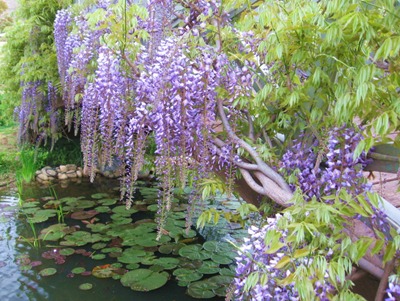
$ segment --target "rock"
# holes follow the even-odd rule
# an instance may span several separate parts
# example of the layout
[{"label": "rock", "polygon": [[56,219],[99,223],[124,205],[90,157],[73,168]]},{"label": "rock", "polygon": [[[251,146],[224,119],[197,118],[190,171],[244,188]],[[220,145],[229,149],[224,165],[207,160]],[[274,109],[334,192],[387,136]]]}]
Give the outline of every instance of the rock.
[{"label": "rock", "polygon": [[48,176],[48,180],[51,181],[55,180],[55,177],[52,176]]},{"label": "rock", "polygon": [[68,176],[64,173],[59,173],[57,176],[59,180],[64,180],[68,179]]},{"label": "rock", "polygon": [[55,171],[58,173],[61,172],[60,167],[56,167]]},{"label": "rock", "polygon": [[58,174],[57,173],[55,170],[51,169],[47,169],[46,172],[48,176],[54,177]]},{"label": "rock", "polygon": [[49,179],[46,173],[40,173],[37,177],[37,179],[40,179],[42,181],[48,181]]},{"label": "rock", "polygon": [[82,178],[83,175],[81,170],[79,168],[76,172],[78,178]]},{"label": "rock", "polygon": [[68,171],[67,166],[63,165],[60,165],[59,169],[60,167],[60,172],[64,173]]},{"label": "rock", "polygon": [[39,174],[43,171],[39,170],[35,172],[35,176],[39,175]]},{"label": "rock", "polygon": [[68,178],[76,178],[77,177],[77,173],[76,172],[71,170],[72,171],[68,171],[66,174]]},{"label": "rock", "polygon": [[67,164],[66,166],[68,171],[76,171],[77,168],[75,164]]}]

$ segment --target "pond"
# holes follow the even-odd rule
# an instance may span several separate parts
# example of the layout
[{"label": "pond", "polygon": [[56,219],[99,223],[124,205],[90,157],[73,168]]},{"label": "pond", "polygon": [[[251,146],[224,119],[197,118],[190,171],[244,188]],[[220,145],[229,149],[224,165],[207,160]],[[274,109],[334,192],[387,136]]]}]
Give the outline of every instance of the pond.
[{"label": "pond", "polygon": [[87,301],[116,300],[196,300],[187,293],[189,285],[192,295],[210,300],[223,300],[223,295],[233,274],[231,264],[235,254],[228,248],[229,244],[213,241],[204,242],[195,231],[184,232],[184,224],[185,206],[175,200],[172,216],[166,223],[167,235],[156,241],[156,224],[154,220],[156,188],[141,186],[133,207],[129,211],[123,210],[124,204],[119,203],[118,182],[107,179],[93,184],[86,181],[62,187],[58,184],[51,189],[33,185],[25,186],[22,207],[15,191],[0,194],[0,301],[35,300],[53,300],[62,301],[83,300]]}]

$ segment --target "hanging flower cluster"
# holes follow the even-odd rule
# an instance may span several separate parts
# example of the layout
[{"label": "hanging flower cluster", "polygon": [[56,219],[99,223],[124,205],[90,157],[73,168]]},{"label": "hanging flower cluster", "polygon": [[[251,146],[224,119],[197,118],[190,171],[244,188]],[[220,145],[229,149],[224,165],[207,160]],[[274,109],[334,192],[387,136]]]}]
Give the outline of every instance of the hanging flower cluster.
[{"label": "hanging flower cluster", "polygon": [[[195,158],[199,163],[201,176],[205,176],[209,171],[206,166],[217,162],[220,166],[232,163],[226,156],[233,156],[232,148],[229,144],[221,148],[220,154],[215,152],[210,143],[216,121],[216,105],[218,98],[223,97],[224,103],[229,105],[236,97],[249,94],[252,87],[252,79],[248,69],[233,65],[224,54],[217,53],[212,46],[202,46],[194,49],[184,45],[193,36],[190,32],[177,30],[181,35],[174,38],[164,38],[165,22],[170,22],[168,11],[171,1],[149,1],[150,16],[148,20],[138,19],[139,28],[147,28],[151,37],[150,42],[142,47],[137,47],[132,54],[128,48],[111,47],[102,41],[107,30],[100,26],[90,26],[85,11],[74,18],[68,11],[60,11],[57,17],[55,27],[60,76],[64,76],[63,81],[63,96],[67,113],[67,122],[71,122],[73,112],[75,116],[75,126],[81,124],[80,128],[85,170],[93,180],[97,166],[110,165],[115,155],[126,164],[126,170],[122,182],[121,196],[126,199],[128,207],[133,193],[133,187],[144,161],[144,156],[148,136],[154,137],[156,148],[156,170],[162,186],[160,201],[160,221],[164,220],[165,214],[170,209],[171,191],[174,184],[173,174],[181,173],[176,177],[184,181],[186,171],[194,166],[189,163]],[[218,7],[217,3],[206,1],[193,1],[189,6],[188,12],[197,11],[203,14],[209,14]],[[111,14],[112,8],[104,3],[96,6]],[[156,35],[159,30],[162,34]]]},{"label": "hanging flower cluster", "polygon": [[[368,162],[364,153],[359,157],[354,160],[354,152],[358,143],[361,141],[362,137],[360,133],[350,128],[343,127],[341,128],[336,128],[330,131],[326,155],[322,161],[317,163],[318,155],[313,149],[320,143],[316,140],[314,141],[312,147],[306,147],[302,141],[298,142],[282,156],[281,166],[286,174],[295,174],[298,180],[298,184],[306,199],[310,199],[315,196],[318,200],[324,195],[337,194],[342,188],[352,195],[357,195],[369,189],[368,185],[364,183],[362,169]],[[294,184],[291,188],[295,188]],[[325,167],[323,168],[321,162]]]},{"label": "hanging flower cluster", "polygon": [[[248,230],[249,236],[245,238],[243,243],[238,252],[238,256],[236,259],[236,276],[234,280],[235,291],[234,292],[235,300],[255,300],[259,301],[266,300],[300,300],[293,284],[283,286],[279,285],[278,281],[287,277],[290,272],[275,268],[276,264],[281,260],[284,255],[283,253],[276,253],[270,254],[266,253],[265,236],[268,230],[277,230],[277,220],[275,219],[268,219],[268,224],[261,228],[252,225]],[[249,287],[246,283],[250,277],[259,278],[255,285]],[[279,214],[276,218],[279,219]],[[282,233],[284,238],[285,233]]]},{"label": "hanging flower cluster", "polygon": [[41,81],[21,83],[22,89],[23,90],[22,95],[21,105],[15,109],[16,117],[20,125],[19,127],[18,140],[20,143],[30,141],[30,143],[34,143],[39,144],[43,142],[47,143],[47,138],[51,138],[52,148],[58,135],[58,126],[59,122],[58,117],[59,113],[57,108],[58,94],[56,89],[51,82],[47,82],[47,93],[42,92],[43,84]]}]

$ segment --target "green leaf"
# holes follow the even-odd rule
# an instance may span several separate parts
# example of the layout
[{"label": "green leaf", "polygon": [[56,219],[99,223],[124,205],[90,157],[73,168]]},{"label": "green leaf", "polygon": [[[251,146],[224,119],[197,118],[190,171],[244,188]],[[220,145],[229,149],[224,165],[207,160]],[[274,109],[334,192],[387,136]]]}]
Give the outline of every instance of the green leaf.
[{"label": "green leaf", "polygon": [[285,267],[285,266],[291,262],[291,258],[288,256],[283,256],[279,261],[274,267],[274,268],[281,269]]}]

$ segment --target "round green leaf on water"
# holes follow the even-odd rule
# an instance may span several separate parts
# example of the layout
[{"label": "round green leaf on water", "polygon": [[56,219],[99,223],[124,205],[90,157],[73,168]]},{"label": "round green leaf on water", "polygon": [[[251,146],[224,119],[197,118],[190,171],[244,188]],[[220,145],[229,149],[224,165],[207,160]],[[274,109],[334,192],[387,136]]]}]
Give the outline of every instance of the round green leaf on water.
[{"label": "round green leaf on water", "polygon": [[86,271],[86,269],[82,267],[77,267],[71,270],[73,271],[70,271],[74,274],[80,274]]},{"label": "round green leaf on water", "polygon": [[90,283],[84,283],[80,285],[79,288],[81,290],[88,290],[92,289],[93,285]]},{"label": "round green leaf on water", "polygon": [[130,288],[135,291],[140,291],[144,292],[154,290],[159,288],[166,284],[168,280],[168,273],[164,272],[158,273],[160,272],[155,272],[148,269],[138,269],[136,270],[130,271],[122,276],[121,283],[125,286]]},{"label": "round green leaf on water", "polygon": [[178,260],[180,259],[169,257],[161,257],[163,258],[159,258],[154,261],[154,264],[162,266],[163,268],[168,270],[176,268],[180,261]]},{"label": "round green leaf on water", "polygon": [[134,263],[126,265],[126,269],[130,270],[134,270],[139,268],[140,266],[141,265],[137,263]]},{"label": "round green leaf on water", "polygon": [[103,279],[105,278],[109,278],[116,274],[115,271],[119,268],[116,268],[110,265],[111,264],[106,264],[108,265],[97,266],[92,269],[92,275],[97,278],[101,278]]},{"label": "round green leaf on water", "polygon": [[212,254],[211,259],[216,263],[226,265],[232,263],[233,260],[229,257],[224,255],[214,254]]},{"label": "round green leaf on water", "polygon": [[75,249],[71,248],[66,248],[62,249],[59,251],[60,255],[69,256],[75,253]]},{"label": "round green leaf on water", "polygon": [[109,196],[107,193],[94,193],[96,194],[92,194],[91,197],[91,198],[95,199],[99,199],[106,198]]},{"label": "round green leaf on water", "polygon": [[179,254],[180,256],[188,258],[192,260],[204,260],[210,258],[211,254],[208,251],[202,250],[202,246],[198,244],[193,244],[195,245],[188,245],[184,247],[183,247],[179,250]]},{"label": "round green leaf on water", "polygon": [[92,255],[91,258],[94,260],[101,260],[107,257],[106,256],[105,254],[94,254],[96,255]]},{"label": "round green leaf on water", "polygon": [[219,269],[219,264],[212,261],[205,261],[201,264],[203,265],[198,269],[198,273],[199,272],[203,274],[215,274],[219,272],[220,268]]},{"label": "round green leaf on water", "polygon": [[55,268],[47,268],[43,269],[40,271],[39,272],[40,275],[45,277],[48,276],[54,275],[57,271]]},{"label": "round green leaf on water", "polygon": [[179,269],[174,270],[173,275],[180,281],[190,282],[198,280],[202,278],[203,276],[203,274],[202,274],[190,269],[181,268],[177,268]]},{"label": "round green leaf on water", "polygon": [[200,281],[189,284],[187,293],[194,298],[201,299],[206,299],[210,298],[215,297],[215,294],[213,290],[218,288],[218,285],[212,283],[207,281]]},{"label": "round green leaf on water", "polygon": [[92,248],[95,250],[99,250],[104,248],[108,245],[105,243],[96,243],[92,245]]}]

